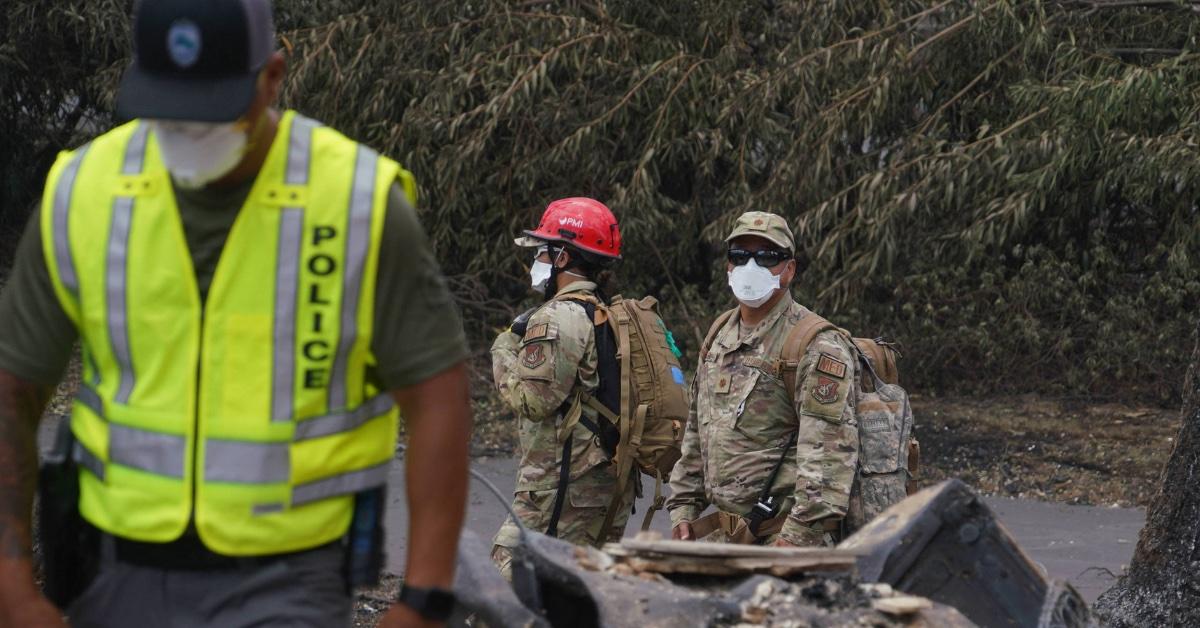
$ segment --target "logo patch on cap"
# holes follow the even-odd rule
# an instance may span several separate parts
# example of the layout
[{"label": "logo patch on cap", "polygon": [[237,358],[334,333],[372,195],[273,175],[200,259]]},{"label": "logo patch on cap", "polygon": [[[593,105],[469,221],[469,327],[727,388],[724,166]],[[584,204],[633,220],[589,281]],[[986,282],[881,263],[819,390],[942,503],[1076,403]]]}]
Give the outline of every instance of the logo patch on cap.
[{"label": "logo patch on cap", "polygon": [[171,59],[180,69],[186,69],[194,65],[199,58],[202,46],[202,42],[200,30],[194,22],[186,19],[180,19],[171,24],[167,37],[167,48]]}]

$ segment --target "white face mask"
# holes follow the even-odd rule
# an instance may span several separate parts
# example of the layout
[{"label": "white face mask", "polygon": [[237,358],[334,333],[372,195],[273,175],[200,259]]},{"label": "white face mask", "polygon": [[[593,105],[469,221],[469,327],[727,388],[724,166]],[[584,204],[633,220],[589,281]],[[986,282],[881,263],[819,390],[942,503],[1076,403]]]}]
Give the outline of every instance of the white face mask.
[{"label": "white face mask", "polygon": [[543,292],[551,275],[552,265],[549,263],[535,260],[530,268],[531,285],[534,290],[539,292]]},{"label": "white face mask", "polygon": [[223,177],[236,167],[246,153],[248,141],[245,132],[238,128],[238,123],[216,123],[153,121],[152,126],[165,164],[176,184],[184,189],[197,189]]},{"label": "white face mask", "polygon": [[536,292],[543,292],[552,273],[552,264],[540,261],[536,258],[547,252],[547,247],[544,246],[537,249],[533,263],[530,270],[531,286]]},{"label": "white face mask", "polygon": [[754,259],[750,259],[745,265],[734,267],[732,271],[728,272],[728,283],[738,301],[749,307],[757,307],[767,302],[777,289],[781,287],[781,278],[773,274],[769,269],[758,266]]}]

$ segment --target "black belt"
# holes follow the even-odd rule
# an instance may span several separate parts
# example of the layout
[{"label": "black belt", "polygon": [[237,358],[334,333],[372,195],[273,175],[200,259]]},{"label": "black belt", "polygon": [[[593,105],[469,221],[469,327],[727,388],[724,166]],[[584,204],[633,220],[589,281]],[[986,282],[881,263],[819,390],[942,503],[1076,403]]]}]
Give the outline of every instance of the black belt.
[{"label": "black belt", "polygon": [[141,542],[104,534],[113,543],[115,558],[118,562],[157,569],[202,571],[211,570],[241,570],[262,567],[296,555],[325,548],[341,542],[335,541],[313,548],[293,552],[256,556],[230,556],[217,553],[206,547],[196,534],[186,534],[179,539],[165,543]]}]

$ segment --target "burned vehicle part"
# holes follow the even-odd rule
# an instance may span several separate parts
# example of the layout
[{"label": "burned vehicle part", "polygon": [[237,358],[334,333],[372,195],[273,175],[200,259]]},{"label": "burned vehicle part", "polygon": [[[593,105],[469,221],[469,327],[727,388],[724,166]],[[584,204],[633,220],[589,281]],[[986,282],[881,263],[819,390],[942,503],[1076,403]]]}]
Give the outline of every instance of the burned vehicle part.
[{"label": "burned vehicle part", "polygon": [[901,591],[955,607],[974,622],[982,627],[1083,628],[1097,625],[1085,601],[1070,584],[1049,579],[1024,552],[996,516],[967,485],[957,480],[950,480],[921,491],[887,510],[837,547],[859,554],[858,571],[862,581],[885,583]]}]

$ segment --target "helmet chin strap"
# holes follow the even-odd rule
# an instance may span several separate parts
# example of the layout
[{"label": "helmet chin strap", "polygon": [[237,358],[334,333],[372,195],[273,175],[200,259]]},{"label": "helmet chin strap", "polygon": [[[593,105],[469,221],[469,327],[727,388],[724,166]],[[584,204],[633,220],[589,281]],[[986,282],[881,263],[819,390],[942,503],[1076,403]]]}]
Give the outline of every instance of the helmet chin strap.
[{"label": "helmet chin strap", "polygon": [[557,277],[560,272],[571,274],[570,271],[561,270],[558,264],[565,252],[565,248],[559,248],[557,253],[551,263],[551,270],[550,275],[546,283],[544,294],[544,301],[550,301],[558,292],[557,281]]}]

